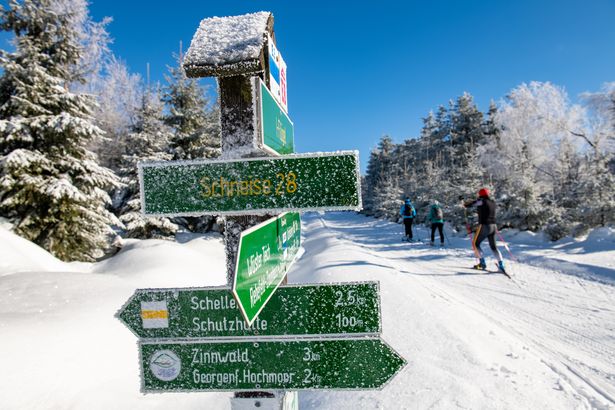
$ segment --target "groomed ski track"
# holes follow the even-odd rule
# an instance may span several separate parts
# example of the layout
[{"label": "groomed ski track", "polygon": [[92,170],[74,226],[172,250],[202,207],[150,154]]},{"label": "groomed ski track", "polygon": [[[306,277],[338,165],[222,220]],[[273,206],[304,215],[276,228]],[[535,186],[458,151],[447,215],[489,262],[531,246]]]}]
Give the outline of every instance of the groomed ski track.
[{"label": "groomed ski track", "polygon": [[615,409],[615,286],[540,267],[542,259],[532,256],[532,265],[524,264],[522,254],[519,263],[507,263],[513,281],[501,274],[479,272],[468,269],[474,262],[468,238],[449,236],[450,245],[442,249],[426,245],[427,229],[419,227],[414,233],[425,243],[400,242],[403,226],[351,213],[305,214],[302,218],[305,252],[288,275],[290,282],[341,282],[363,280],[380,280],[383,323],[382,338],[408,360],[408,364],[382,391],[322,392],[304,392],[299,396],[302,408],[345,408],[422,409],[431,408],[556,409]]}]

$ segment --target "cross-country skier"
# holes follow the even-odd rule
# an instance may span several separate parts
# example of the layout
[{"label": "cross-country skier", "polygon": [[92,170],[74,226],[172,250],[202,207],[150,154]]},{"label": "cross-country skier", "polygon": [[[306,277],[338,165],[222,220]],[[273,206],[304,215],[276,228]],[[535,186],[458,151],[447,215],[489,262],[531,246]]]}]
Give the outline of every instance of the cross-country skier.
[{"label": "cross-country skier", "polygon": [[405,239],[411,242],[413,240],[412,227],[413,220],[416,215],[416,211],[411,202],[409,197],[406,198],[400,209],[400,215],[402,216],[405,229]]},{"label": "cross-country skier", "polygon": [[505,270],[502,256],[496,245],[495,237],[496,231],[496,203],[490,198],[488,189],[483,188],[478,191],[478,199],[464,204],[465,208],[472,207],[477,207],[479,226],[474,236],[472,245],[475,253],[479,259],[479,263],[473,267],[476,269],[485,270],[486,266],[484,254],[480,246],[481,242],[487,237],[489,245],[498,262],[498,268],[505,273]]},{"label": "cross-country skier", "polygon": [[443,223],[444,225],[443,212],[442,208],[440,205],[438,200],[434,200],[430,208],[429,219],[431,223],[431,238],[430,245],[434,246],[435,234],[436,229],[438,230],[440,238],[440,245],[444,247]]}]

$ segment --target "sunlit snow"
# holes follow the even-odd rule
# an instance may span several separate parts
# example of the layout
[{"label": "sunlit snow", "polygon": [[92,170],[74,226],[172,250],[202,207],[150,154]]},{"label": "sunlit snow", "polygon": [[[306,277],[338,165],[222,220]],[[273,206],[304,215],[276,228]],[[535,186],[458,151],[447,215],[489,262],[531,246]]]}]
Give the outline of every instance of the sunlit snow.
[{"label": "sunlit snow", "polygon": [[[596,230],[583,240],[567,239],[551,244],[536,236],[515,232],[504,233],[518,264],[504,251],[514,281],[496,273],[480,273],[467,268],[474,263],[468,238],[446,230],[450,245],[442,249],[422,243],[401,243],[402,226],[351,213],[304,214],[302,220],[302,254],[289,272],[290,283],[320,283],[379,280],[382,311],[382,339],[409,362],[381,391],[300,391],[300,409],[498,408],[606,409],[615,407],[615,259],[615,231],[607,228]],[[50,408],[125,409],[228,409],[230,393],[186,393],[140,394],[137,339],[114,315],[137,288],[204,286],[220,286],[226,281],[224,248],[221,235],[180,235],[177,242],[154,240],[128,240],[120,253],[99,263],[62,263],[41,249],[9,232],[5,222],[0,225],[0,340],[4,369],[0,390],[2,409]],[[426,241],[428,230],[419,226],[414,236]]]}]

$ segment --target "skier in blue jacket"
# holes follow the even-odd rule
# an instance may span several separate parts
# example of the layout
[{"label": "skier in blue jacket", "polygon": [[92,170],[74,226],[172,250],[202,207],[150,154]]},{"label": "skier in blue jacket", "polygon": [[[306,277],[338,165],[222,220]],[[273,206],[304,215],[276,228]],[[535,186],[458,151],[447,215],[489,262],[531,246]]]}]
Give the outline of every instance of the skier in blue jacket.
[{"label": "skier in blue jacket", "polygon": [[416,215],[416,211],[408,197],[407,196],[400,209],[400,215],[402,216],[405,229],[405,239],[409,241],[413,241],[412,226],[413,220]]}]

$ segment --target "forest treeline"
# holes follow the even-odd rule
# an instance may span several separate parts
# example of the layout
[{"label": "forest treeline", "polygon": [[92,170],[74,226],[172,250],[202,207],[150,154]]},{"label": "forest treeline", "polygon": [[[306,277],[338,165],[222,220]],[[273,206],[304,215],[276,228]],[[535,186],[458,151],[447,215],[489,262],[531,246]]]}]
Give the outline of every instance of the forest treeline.
[{"label": "forest treeline", "polygon": [[489,188],[498,205],[498,226],[534,231],[544,230],[553,241],[568,235],[579,235],[594,227],[615,223],[615,83],[607,83],[597,92],[580,95],[581,104],[572,104],[564,89],[550,83],[533,82],[515,87],[498,105],[492,101],[486,114],[480,111],[470,94],[466,93],[431,112],[424,118],[420,135],[397,144],[388,136],[383,136],[370,154],[362,191],[365,214],[397,221],[403,198],[410,197],[418,211],[418,221],[425,222],[430,202],[437,200],[443,205],[446,219],[456,230],[464,226],[467,218],[461,202],[475,197],[481,187]]}]

